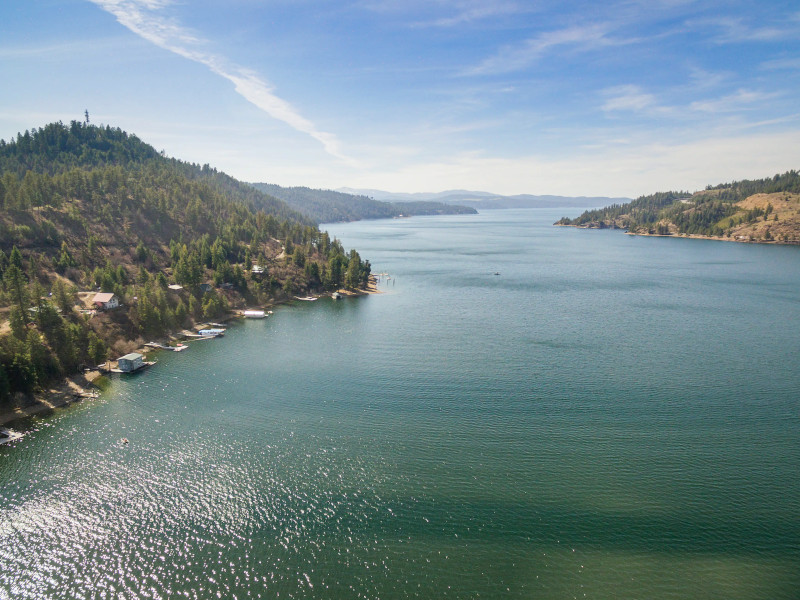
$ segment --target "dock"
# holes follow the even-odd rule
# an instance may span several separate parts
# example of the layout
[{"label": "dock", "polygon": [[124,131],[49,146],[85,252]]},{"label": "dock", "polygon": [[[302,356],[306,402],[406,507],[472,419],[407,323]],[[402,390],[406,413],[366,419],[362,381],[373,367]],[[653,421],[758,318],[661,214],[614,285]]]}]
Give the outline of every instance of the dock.
[{"label": "dock", "polygon": [[143,345],[148,347],[177,352],[183,351],[188,349],[188,345],[184,344],[179,344],[175,346],[170,346],[162,344],[155,342],[150,342]]}]

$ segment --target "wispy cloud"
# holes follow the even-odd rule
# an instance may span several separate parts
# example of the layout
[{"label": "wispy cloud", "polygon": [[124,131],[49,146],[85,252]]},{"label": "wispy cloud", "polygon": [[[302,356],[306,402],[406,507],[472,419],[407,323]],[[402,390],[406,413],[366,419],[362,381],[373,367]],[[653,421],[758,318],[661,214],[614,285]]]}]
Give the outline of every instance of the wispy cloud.
[{"label": "wispy cloud", "polygon": [[622,85],[603,90],[602,96],[606,98],[600,109],[607,113],[639,113],[651,116],[666,117],[682,120],[688,119],[693,114],[703,113],[715,115],[746,112],[756,109],[763,109],[765,102],[776,98],[781,94],[775,93],[768,93],[741,88],[733,93],[722,96],[693,101],[687,104],[680,104],[670,105],[659,103],[656,95],[647,92],[637,85]]},{"label": "wispy cloud", "polygon": [[729,72],[714,72],[706,70],[696,66],[692,66],[689,75],[691,82],[690,90],[694,91],[711,89],[716,88],[732,78],[736,74]]},{"label": "wispy cloud", "polygon": [[733,112],[750,109],[754,107],[759,108],[763,107],[763,102],[776,97],[776,93],[766,93],[744,89],[740,89],[735,93],[716,99],[691,102],[690,109],[696,111],[712,113]]},{"label": "wispy cloud", "polygon": [[766,70],[800,70],[800,57],[793,57],[789,58],[782,58],[770,60],[762,63],[761,67]]},{"label": "wispy cloud", "polygon": [[516,2],[501,1],[489,2],[482,0],[458,0],[452,3],[453,14],[448,16],[414,24],[420,27],[451,27],[495,17],[516,14],[528,10],[523,8]]},{"label": "wispy cloud", "polygon": [[634,85],[624,85],[611,88],[604,91],[604,96],[608,97],[601,109],[606,112],[625,111],[633,111],[637,112],[651,109],[656,106],[656,99],[654,95],[644,92],[641,87]]},{"label": "wispy cloud", "polygon": [[687,25],[693,28],[710,28],[718,30],[717,35],[711,40],[720,44],[750,42],[772,42],[797,39],[800,34],[800,21],[793,16],[778,25],[753,27],[740,17],[723,17],[712,19],[700,19],[687,21]]},{"label": "wispy cloud", "polygon": [[81,40],[59,43],[33,44],[22,46],[11,46],[0,47],[0,60],[22,60],[32,58],[40,60],[44,59],[56,61],[62,60],[66,57],[89,52],[96,52],[100,47],[115,48],[119,47],[119,40],[110,38],[102,39],[98,38],[91,40]]},{"label": "wispy cloud", "polygon": [[611,39],[608,35],[610,27],[605,24],[594,24],[585,26],[576,26],[542,33],[518,45],[511,45],[501,48],[495,55],[488,58],[476,66],[464,71],[468,75],[479,75],[509,73],[526,68],[538,60],[547,52],[557,47],[564,46],[571,46],[581,51],[586,51],[600,47],[629,43]]},{"label": "wispy cloud", "polygon": [[352,165],[357,162],[343,153],[335,135],[317,129],[313,123],[299,113],[290,103],[276,95],[271,85],[254,72],[228,63],[224,58],[203,51],[205,40],[164,13],[165,9],[173,4],[172,0],[89,0],[114,16],[118,22],[137,35],[159,47],[206,66],[215,74],[233,83],[236,92],[258,108],[300,132],[308,135],[320,142],[329,154]]},{"label": "wispy cloud", "polygon": [[533,155],[514,158],[495,158],[466,153],[443,160],[405,166],[378,173],[363,173],[348,179],[349,185],[357,187],[391,189],[395,191],[411,191],[455,188],[488,189],[498,193],[545,193],[596,196],[601,195],[634,197],[644,194],[675,189],[698,190],[710,184],[737,179],[765,177],[797,167],[793,160],[800,150],[800,138],[796,129],[776,133],[733,136],[713,136],[691,141],[666,143],[651,141],[619,148],[605,147],[561,159],[555,159],[542,155]]}]

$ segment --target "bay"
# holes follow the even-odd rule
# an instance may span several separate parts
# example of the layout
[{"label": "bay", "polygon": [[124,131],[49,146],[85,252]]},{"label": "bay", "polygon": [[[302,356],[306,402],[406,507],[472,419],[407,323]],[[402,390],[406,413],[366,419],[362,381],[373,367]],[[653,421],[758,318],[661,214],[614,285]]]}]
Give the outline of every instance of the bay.
[{"label": "bay", "polygon": [[17,444],[0,448],[0,598],[653,598],[796,598],[800,585],[800,354],[796,325],[800,320],[800,253],[799,248],[628,236],[621,233],[551,227],[561,215],[551,210],[504,210],[469,216],[443,216],[330,225],[326,228],[383,273],[379,295],[333,301],[328,299],[280,307],[268,320],[237,323],[220,339],[193,343],[188,353],[162,353],[155,369],[116,381],[100,398],[23,424],[28,434]]}]

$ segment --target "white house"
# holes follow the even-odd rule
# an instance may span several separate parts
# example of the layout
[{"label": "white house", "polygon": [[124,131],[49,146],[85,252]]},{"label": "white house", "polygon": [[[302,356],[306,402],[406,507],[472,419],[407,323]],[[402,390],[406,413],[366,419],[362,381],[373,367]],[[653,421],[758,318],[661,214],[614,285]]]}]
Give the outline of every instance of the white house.
[{"label": "white house", "polygon": [[119,305],[119,301],[117,297],[112,293],[97,293],[94,297],[92,303],[100,309],[107,310],[117,308]]}]

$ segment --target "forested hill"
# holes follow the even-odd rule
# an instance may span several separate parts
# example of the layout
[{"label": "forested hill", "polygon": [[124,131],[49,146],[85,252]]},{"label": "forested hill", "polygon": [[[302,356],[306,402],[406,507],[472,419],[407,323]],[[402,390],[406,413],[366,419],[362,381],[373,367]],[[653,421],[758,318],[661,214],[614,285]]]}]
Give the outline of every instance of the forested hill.
[{"label": "forested hill", "polygon": [[365,219],[391,218],[401,216],[445,214],[476,214],[474,208],[431,201],[395,202],[386,202],[375,200],[365,195],[352,194],[328,190],[312,189],[305,187],[282,187],[274,184],[262,183],[252,183],[253,187],[259,190],[284,201],[294,209],[319,223],[346,222]]},{"label": "forested hill", "polygon": [[[54,123],[0,142],[0,406],[13,400],[18,392],[26,393],[80,369],[122,355],[155,338],[165,339],[168,333],[223,316],[229,308],[268,304],[298,295],[365,286],[371,267],[354,249],[347,252],[309,219],[285,203],[206,165],[200,166],[163,156],[135,136],[110,127],[99,127],[74,121],[69,125]],[[122,308],[88,316],[97,290],[115,294]]]},{"label": "forested hill", "polygon": [[[10,141],[0,140],[0,173],[16,175],[18,180],[36,179],[36,175],[56,176],[76,169],[88,170],[112,167],[120,167],[125,170],[135,170],[156,165],[161,169],[168,169],[177,176],[193,182],[200,182],[230,200],[237,201],[257,210],[261,210],[283,220],[290,220],[311,226],[314,221],[292,209],[284,202],[254,189],[250,186],[212,168],[207,164],[201,166],[166,157],[134,135],[126,133],[118,128],[100,127],[72,121],[69,127],[57,122],[23,133]],[[23,193],[28,189],[23,185]]]},{"label": "forested hill", "polygon": [[745,180],[711,186],[696,193],[670,191],[640,197],[630,203],[614,204],[604,208],[586,211],[576,218],[563,218],[555,224],[591,228],[623,228],[634,234],[655,235],[680,235],[730,239],[740,241],[774,242],[800,244],[800,174],[793,170],[770,178],[755,180]]}]

